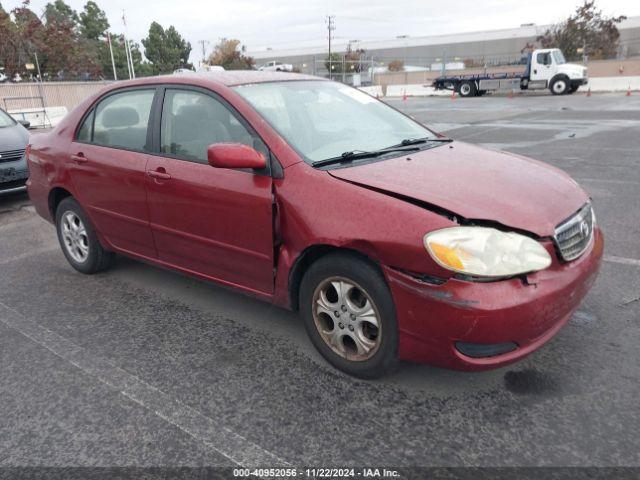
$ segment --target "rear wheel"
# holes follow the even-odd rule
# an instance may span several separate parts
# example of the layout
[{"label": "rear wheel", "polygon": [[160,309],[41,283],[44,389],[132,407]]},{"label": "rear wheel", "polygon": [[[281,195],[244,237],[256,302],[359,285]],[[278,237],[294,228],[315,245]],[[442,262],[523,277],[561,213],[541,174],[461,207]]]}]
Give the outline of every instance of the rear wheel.
[{"label": "rear wheel", "polygon": [[398,336],[393,300],[382,274],[370,263],[351,254],[337,253],[322,258],[313,264],[303,277],[300,290],[300,308],[307,332],[313,344],[325,359],[335,367],[351,375],[363,378],[374,378],[382,376],[392,368],[396,361]]},{"label": "rear wheel", "polygon": [[461,97],[468,97],[475,96],[477,90],[474,82],[469,81],[465,81],[460,84],[459,89],[459,93]]},{"label": "rear wheel", "polygon": [[78,203],[70,196],[61,201],[56,210],[56,226],[58,237],[63,253],[73,268],[85,274],[92,274],[107,269],[113,262],[114,254],[103,249],[88,218]]},{"label": "rear wheel", "polygon": [[552,94],[557,95],[562,95],[568,92],[569,86],[567,79],[563,77],[560,77],[553,80],[550,85],[550,90]]}]

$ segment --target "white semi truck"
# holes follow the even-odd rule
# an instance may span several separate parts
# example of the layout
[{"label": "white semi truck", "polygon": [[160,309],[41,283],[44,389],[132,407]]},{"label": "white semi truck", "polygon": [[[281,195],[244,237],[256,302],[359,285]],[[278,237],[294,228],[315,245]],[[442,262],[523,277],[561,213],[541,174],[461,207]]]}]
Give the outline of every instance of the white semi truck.
[{"label": "white semi truck", "polygon": [[434,88],[439,89],[453,90],[463,97],[479,96],[489,91],[502,91],[548,89],[555,95],[572,94],[581,86],[588,83],[587,68],[582,65],[567,63],[561,49],[537,49],[527,55],[526,67],[524,73],[499,73],[450,76],[444,75],[434,80],[433,84]]}]

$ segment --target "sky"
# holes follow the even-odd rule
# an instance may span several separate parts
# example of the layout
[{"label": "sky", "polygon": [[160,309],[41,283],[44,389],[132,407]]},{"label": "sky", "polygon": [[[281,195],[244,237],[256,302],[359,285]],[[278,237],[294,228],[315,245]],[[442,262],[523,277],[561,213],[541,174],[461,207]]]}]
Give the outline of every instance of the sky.
[{"label": "sky", "polygon": [[[130,38],[138,42],[146,36],[151,22],[156,21],[166,28],[172,24],[192,45],[191,61],[197,61],[202,55],[201,40],[207,41],[207,54],[221,37],[239,39],[250,50],[276,49],[300,46],[322,45],[327,42],[325,15],[335,15],[334,37],[337,41],[387,39],[402,35],[419,36],[478,31],[517,27],[527,22],[542,25],[559,22],[571,14],[582,0],[458,0],[450,3],[452,8],[446,8],[448,2],[429,0],[218,0],[148,0],[144,1],[118,0],[94,0],[105,11],[114,32],[123,32],[122,14],[125,9]],[[599,0],[598,5],[606,15],[640,16],[640,0]],[[31,8],[38,14],[42,13],[47,0],[31,0]],[[0,0],[6,11],[21,5],[21,0]],[[74,9],[81,11],[87,0],[66,0]]]}]

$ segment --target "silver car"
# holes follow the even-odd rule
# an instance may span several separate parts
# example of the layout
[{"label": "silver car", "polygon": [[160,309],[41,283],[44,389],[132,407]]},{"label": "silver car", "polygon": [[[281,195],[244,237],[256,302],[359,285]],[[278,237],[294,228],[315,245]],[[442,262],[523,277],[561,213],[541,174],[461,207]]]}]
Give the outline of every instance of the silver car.
[{"label": "silver car", "polygon": [[29,122],[23,121],[17,122],[8,114],[4,110],[0,109],[0,195],[2,194],[21,191],[25,190],[25,184],[28,177],[28,170],[25,158],[25,150],[29,140],[29,133],[25,127],[29,127]]}]

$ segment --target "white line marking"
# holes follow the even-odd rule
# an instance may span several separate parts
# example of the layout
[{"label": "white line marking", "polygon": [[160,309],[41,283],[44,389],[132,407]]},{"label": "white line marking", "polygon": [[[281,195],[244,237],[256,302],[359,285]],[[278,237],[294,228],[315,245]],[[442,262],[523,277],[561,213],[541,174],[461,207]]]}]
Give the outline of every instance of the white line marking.
[{"label": "white line marking", "polygon": [[609,255],[605,255],[604,257],[604,261],[634,266],[640,267],[640,259],[636,259]]},{"label": "white line marking", "polygon": [[582,182],[589,182],[618,184],[627,185],[625,184],[634,185],[639,185],[640,182],[629,180],[602,179],[594,178],[573,178],[577,181]]},{"label": "white line marking", "polygon": [[7,315],[0,316],[0,321],[104,384],[118,391],[123,395],[205,445],[238,465],[250,468],[257,467],[291,466],[289,463],[185,404],[113,364],[110,360],[96,356],[67,339],[30,320],[20,313],[0,301],[0,307]]},{"label": "white line marking", "polygon": [[60,249],[60,247],[56,245],[56,246],[45,247],[38,249],[32,249],[17,255],[11,257],[5,258],[0,259],[0,265],[4,265],[18,261],[27,258],[37,255],[54,251]]}]

